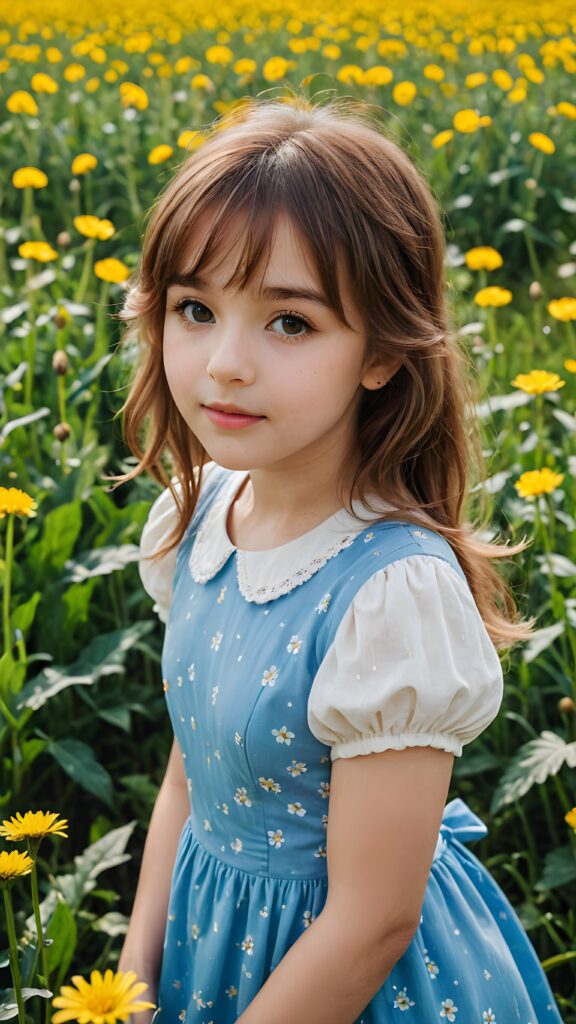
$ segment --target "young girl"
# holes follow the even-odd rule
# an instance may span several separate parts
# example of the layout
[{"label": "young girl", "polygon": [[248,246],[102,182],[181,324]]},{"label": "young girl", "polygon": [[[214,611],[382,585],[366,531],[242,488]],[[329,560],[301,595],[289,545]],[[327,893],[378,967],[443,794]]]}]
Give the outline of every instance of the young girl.
[{"label": "young girl", "polygon": [[148,225],[139,274],[122,314],[141,354],[124,412],[126,437],[139,462],[125,480],[147,470],[166,487],[152,506],[142,537],[141,576],[166,626],[161,675],[175,739],[150,825],[133,911],[119,967],[136,970],[152,987],[159,1024],[389,1024],[405,1011],[407,1021],[473,1024],[560,1024],[560,1015],[535,951],[506,897],[466,844],[487,834],[486,825],[458,798],[445,805],[454,758],[492,722],[501,704],[503,677],[497,650],[529,637],[533,622],[518,621],[513,600],[490,561],[525,549],[482,542],[464,519],[472,458],[482,459],[463,355],[447,327],[441,222],[431,192],[414,166],[371,117],[349,101],[314,107],[299,99],[249,102],[215,126],[165,189]]}]

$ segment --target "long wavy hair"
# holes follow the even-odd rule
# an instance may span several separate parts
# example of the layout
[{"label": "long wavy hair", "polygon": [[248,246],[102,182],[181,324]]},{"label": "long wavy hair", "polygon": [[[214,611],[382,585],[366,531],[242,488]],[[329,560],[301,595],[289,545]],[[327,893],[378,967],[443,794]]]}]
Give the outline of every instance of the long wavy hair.
[{"label": "long wavy hair", "polygon": [[[422,173],[388,133],[369,107],[349,98],[334,98],[322,106],[294,96],[290,101],[251,98],[207,128],[201,145],[188,156],[156,200],[147,225],[140,262],[118,316],[125,324],[122,345],[134,347],[134,367],[126,400],[120,411],[126,441],[138,463],[128,473],[109,477],[121,484],[146,471],[171,491],[178,510],[175,529],[155,557],[160,557],[180,542],[194,511],[202,483],[202,468],[211,457],[190,430],[175,405],[166,380],[162,356],[167,284],[174,273],[198,272],[216,257],[230,237],[229,221],[240,213],[245,219],[244,241],[231,282],[244,289],[269,255],[272,230],[278,213],[285,213],[306,243],[323,289],[336,315],[347,325],[338,289],[338,261],[343,259],[366,334],[368,361],[401,360],[401,366],[383,389],[363,392],[358,418],[359,461],[345,505],[351,513],[350,498],[355,492],[373,512],[368,495],[375,492],[398,510],[378,515],[382,522],[392,518],[427,525],[448,540],[463,569],[490,638],[498,650],[530,638],[537,619],[521,620],[510,587],[491,562],[523,552],[530,540],[512,546],[491,541],[489,497],[482,483],[486,478],[471,361],[450,322],[456,320],[447,302],[444,272],[445,241],[437,202]],[[193,267],[183,265],[195,223],[205,211],[213,215],[211,228]],[[483,522],[472,523],[471,495],[477,496]]]}]

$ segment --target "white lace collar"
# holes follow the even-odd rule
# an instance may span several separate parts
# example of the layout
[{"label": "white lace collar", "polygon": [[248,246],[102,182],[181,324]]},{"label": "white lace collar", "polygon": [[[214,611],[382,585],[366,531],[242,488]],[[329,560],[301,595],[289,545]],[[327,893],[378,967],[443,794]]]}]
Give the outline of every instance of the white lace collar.
[{"label": "white lace collar", "polygon": [[[205,517],[196,537],[189,560],[191,574],[196,583],[204,583],[213,578],[235,551],[239,589],[246,600],[260,604],[282,596],[307,580],[343,549],[352,543],[356,535],[370,524],[359,520],[343,508],[310,531],[281,546],[267,550],[247,551],[236,548],[228,536],[226,524],[230,507],[249,473],[248,471],[230,471],[230,478]],[[377,520],[378,514],[369,510],[359,501],[353,501],[352,508],[367,520]],[[376,507],[385,511],[393,510],[394,506],[377,496],[370,496]]]}]

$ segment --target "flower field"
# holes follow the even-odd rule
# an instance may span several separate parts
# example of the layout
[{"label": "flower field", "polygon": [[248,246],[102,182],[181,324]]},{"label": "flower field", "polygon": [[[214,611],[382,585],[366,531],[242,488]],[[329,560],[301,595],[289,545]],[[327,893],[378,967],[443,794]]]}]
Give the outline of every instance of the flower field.
[{"label": "flower field", "polygon": [[[536,632],[504,657],[505,697],[498,719],[456,760],[450,796],[461,796],[488,825],[488,835],[472,847],[508,894],[536,948],[567,1024],[576,1024],[576,263],[576,9],[566,0],[551,3],[439,0],[438,4],[324,1],[302,7],[291,0],[151,5],[136,0],[121,10],[99,0],[2,6],[0,22],[0,585],[2,600],[0,699],[0,880],[7,915],[0,925],[0,1019],[50,1020],[57,991],[62,1021],[83,1001],[68,979],[93,973],[94,992],[116,992],[120,1012],[141,990],[134,977],[114,978],[149,818],[172,740],[159,671],[162,629],[141,586],[136,564],[140,533],[158,485],[141,477],[114,490],[107,477],[133,468],[118,416],[135,354],[120,346],[119,304],[137,264],[146,215],[172,173],[236,107],[256,95],[317,104],[337,94],[365,101],[428,177],[442,210],[447,242],[447,276],[454,331],[468,354],[482,427],[487,477],[473,483],[469,518],[488,512],[489,537],[532,544],[502,567],[523,616],[536,616]],[[15,967],[25,993],[16,998]]]}]

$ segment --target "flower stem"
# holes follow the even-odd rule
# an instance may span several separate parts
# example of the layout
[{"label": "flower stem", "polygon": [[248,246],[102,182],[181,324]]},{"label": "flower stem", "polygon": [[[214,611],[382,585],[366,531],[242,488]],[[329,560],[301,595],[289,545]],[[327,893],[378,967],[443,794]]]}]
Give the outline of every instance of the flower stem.
[{"label": "flower stem", "polygon": [[95,245],[96,239],[90,237],[86,249],[84,264],[82,273],[78,288],[75,295],[75,303],[82,303],[89,284],[92,267],[92,258]]},{"label": "flower stem", "polygon": [[14,523],[14,516],[9,513],[8,518],[6,537],[5,566],[3,593],[3,627],[5,652],[10,654],[12,647],[11,627],[10,618],[11,575],[13,549]]},{"label": "flower stem", "polygon": [[40,953],[42,965],[42,976],[41,980],[44,987],[48,988],[49,976],[48,958],[47,949],[44,943],[44,938],[40,910],[37,873],[36,862],[36,856],[37,850],[29,848],[29,854],[32,858],[34,863],[31,874],[31,890],[37,936],[37,947],[33,965],[32,974],[36,972],[38,957]]},{"label": "flower stem", "polygon": [[25,1024],[25,1018],[22,994],[22,987],[18,959],[18,953],[12,904],[9,888],[6,885],[3,890],[5,911],[9,943],[9,953],[10,967],[18,1011],[18,1016],[19,1024]]}]

